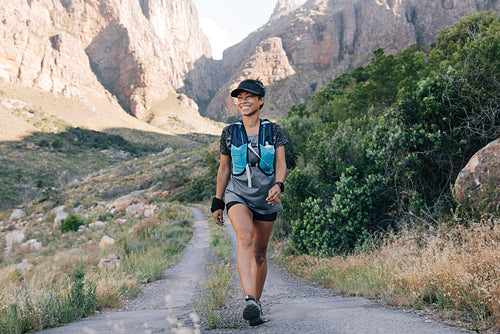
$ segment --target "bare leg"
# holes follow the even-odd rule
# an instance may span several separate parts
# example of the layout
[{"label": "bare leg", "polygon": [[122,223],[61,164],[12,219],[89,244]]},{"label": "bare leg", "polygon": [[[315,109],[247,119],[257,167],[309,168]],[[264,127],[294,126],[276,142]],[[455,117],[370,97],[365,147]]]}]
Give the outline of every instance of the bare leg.
[{"label": "bare leg", "polygon": [[238,270],[241,282],[245,295],[252,295],[258,300],[260,299],[264,285],[267,273],[267,265],[266,256],[268,243],[274,222],[254,221],[252,213],[244,204],[236,204],[229,210],[228,215],[235,230],[238,242],[238,253],[237,258]]},{"label": "bare leg", "polygon": [[245,295],[255,295],[256,291],[256,276],[257,266],[254,254],[255,234],[253,224],[253,216],[251,211],[244,204],[236,204],[229,210],[228,214],[236,234],[238,243],[237,264],[239,275],[243,290]]},{"label": "bare leg", "polygon": [[264,286],[267,274],[267,249],[269,240],[274,223],[275,222],[264,221],[260,221],[254,220],[255,236],[255,242],[254,251],[257,268],[256,277],[256,285],[255,289],[256,291],[254,297],[258,300],[260,300]]}]

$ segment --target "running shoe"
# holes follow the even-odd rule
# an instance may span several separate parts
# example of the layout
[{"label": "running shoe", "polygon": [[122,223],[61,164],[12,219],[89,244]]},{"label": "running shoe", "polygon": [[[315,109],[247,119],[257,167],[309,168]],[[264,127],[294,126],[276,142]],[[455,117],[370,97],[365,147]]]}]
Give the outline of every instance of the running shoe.
[{"label": "running shoe", "polygon": [[245,299],[246,303],[243,312],[243,317],[244,319],[249,321],[250,326],[255,326],[260,325],[265,322],[265,318],[264,320],[262,316],[262,310],[260,304],[253,296],[249,295],[245,297]]}]

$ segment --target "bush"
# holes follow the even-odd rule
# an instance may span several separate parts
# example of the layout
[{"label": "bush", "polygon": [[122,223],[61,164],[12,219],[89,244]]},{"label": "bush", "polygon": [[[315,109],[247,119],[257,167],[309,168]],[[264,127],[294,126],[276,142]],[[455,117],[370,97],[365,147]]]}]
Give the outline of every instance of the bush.
[{"label": "bush", "polygon": [[352,176],[342,175],[337,185],[337,192],[329,204],[325,205],[318,199],[309,198],[302,205],[304,216],[292,221],[290,238],[293,250],[299,253],[305,253],[322,256],[353,250],[356,246],[365,242],[376,231],[380,231],[387,228],[389,220],[380,213],[382,207],[386,206],[389,199],[386,194],[386,182],[381,176],[371,175],[362,180],[358,180]]},{"label": "bush", "polygon": [[73,231],[78,231],[79,226],[84,225],[84,223],[82,219],[74,215],[68,215],[66,218],[61,221],[61,228],[62,232]]},{"label": "bush", "polygon": [[[429,52],[415,45],[395,55],[385,55],[382,49],[374,50],[374,60],[364,69],[340,76],[317,92],[311,99],[308,111],[303,104],[292,108],[282,127],[290,143],[287,148],[287,162],[293,170],[289,173],[287,191],[283,198],[285,207],[283,218],[291,222],[290,235],[295,251],[319,255],[352,250],[372,233],[388,227],[390,221],[403,222],[407,214],[418,215],[429,214],[435,218],[447,214],[455,205],[451,191],[453,182],[472,155],[498,136],[500,129],[500,110],[498,106],[498,86],[500,47],[500,20],[497,14],[477,13],[466,17],[450,28],[442,30],[435,48]],[[288,231],[285,223],[282,232]]]}]

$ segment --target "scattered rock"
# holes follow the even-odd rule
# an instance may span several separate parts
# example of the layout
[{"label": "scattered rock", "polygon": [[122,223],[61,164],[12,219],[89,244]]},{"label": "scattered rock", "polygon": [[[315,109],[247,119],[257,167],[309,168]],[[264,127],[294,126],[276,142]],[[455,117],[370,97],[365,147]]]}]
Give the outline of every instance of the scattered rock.
[{"label": "scattered rock", "polygon": [[113,253],[106,258],[100,260],[99,265],[98,265],[101,270],[105,270],[117,268],[120,266],[120,256],[117,255]]},{"label": "scattered rock", "polygon": [[12,232],[10,232],[5,236],[6,240],[6,250],[8,254],[12,250],[12,246],[17,243],[21,243],[24,240],[25,236],[25,229],[21,230],[17,230]]},{"label": "scattered rock", "polygon": [[93,223],[90,223],[89,226],[91,228],[101,228],[105,226],[106,224],[106,223],[101,221],[97,221]]},{"label": "scattered rock", "polygon": [[10,274],[16,270],[18,270],[22,273],[24,273],[33,269],[34,266],[30,263],[29,263],[27,259],[23,259],[21,263],[15,264],[10,266],[6,273],[6,276],[7,278]]},{"label": "scattered rock", "polygon": [[144,209],[144,205],[141,203],[137,204],[135,204],[131,205],[126,208],[126,214],[135,215],[141,214],[142,213]]},{"label": "scattered rock", "polygon": [[128,152],[127,152],[120,150],[109,149],[107,150],[101,150],[101,154],[102,153],[112,158],[117,158],[127,160],[132,158],[132,155]]},{"label": "scattered rock", "polygon": [[55,213],[63,211],[65,209],[65,205],[61,205],[56,207],[52,210],[55,212]]},{"label": "scattered rock", "polygon": [[66,212],[62,211],[58,211],[54,220],[54,222],[53,229],[55,230],[60,228],[61,226],[62,220],[66,219],[68,216],[68,214]]},{"label": "scattered rock", "polygon": [[477,152],[472,157],[464,168],[459,174],[454,185],[457,200],[461,202],[466,201],[470,204],[474,204],[477,200],[481,200],[482,196],[484,192],[495,188],[497,196],[500,196],[500,137]]},{"label": "scattered rock", "polygon": [[18,220],[23,218],[26,217],[26,213],[21,209],[15,209],[11,214],[9,218],[9,221]]},{"label": "scattered rock", "polygon": [[103,236],[100,242],[98,247],[101,249],[105,249],[109,248],[114,245],[114,239],[110,237],[105,235],[106,236]]},{"label": "scattered rock", "polygon": [[42,245],[42,243],[37,241],[36,239],[30,239],[30,240],[22,244],[21,247],[22,248],[24,249],[29,248],[29,250],[33,251],[37,251],[41,249]]},{"label": "scattered rock", "polygon": [[126,219],[117,219],[116,218],[115,223],[118,227],[121,227],[126,221]]},{"label": "scattered rock", "polygon": [[120,198],[116,199],[112,204],[112,206],[115,210],[114,213],[121,212],[125,212],[128,207],[135,204],[142,203],[142,200],[135,196],[131,194],[120,197]]},{"label": "scattered rock", "polygon": [[146,217],[146,218],[154,216],[157,210],[157,206],[155,205],[149,205],[149,206],[145,208],[144,213],[144,217]]},{"label": "scattered rock", "polygon": [[167,147],[160,153],[158,154],[161,156],[162,156],[170,154],[173,152],[173,148],[171,147]]}]

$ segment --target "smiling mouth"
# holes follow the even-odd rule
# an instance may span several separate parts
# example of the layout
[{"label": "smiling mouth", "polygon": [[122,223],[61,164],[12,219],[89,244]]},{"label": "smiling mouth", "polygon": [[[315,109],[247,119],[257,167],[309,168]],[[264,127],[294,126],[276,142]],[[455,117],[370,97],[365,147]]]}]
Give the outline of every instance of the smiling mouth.
[{"label": "smiling mouth", "polygon": [[251,109],[251,107],[249,106],[245,106],[241,108],[243,111],[247,111]]}]

